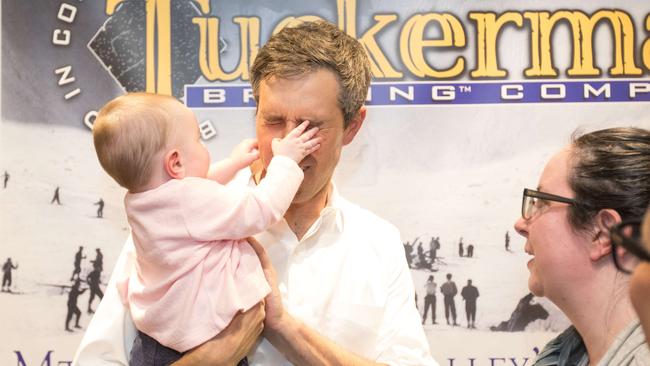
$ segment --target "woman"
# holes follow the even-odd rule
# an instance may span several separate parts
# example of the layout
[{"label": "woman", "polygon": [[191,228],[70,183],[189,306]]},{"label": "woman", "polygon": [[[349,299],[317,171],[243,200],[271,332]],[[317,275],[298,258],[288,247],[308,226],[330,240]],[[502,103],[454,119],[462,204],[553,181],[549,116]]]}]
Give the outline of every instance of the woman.
[{"label": "woman", "polygon": [[535,366],[560,365],[650,365],[650,358],[643,333],[628,296],[629,276],[617,269],[612,256],[612,241],[609,234],[611,228],[622,221],[641,218],[650,201],[650,131],[634,128],[614,128],[593,132],[576,138],[549,161],[541,176],[537,190],[525,189],[522,204],[522,216],[515,224],[516,231],[526,238],[525,251],[534,257],[527,264],[530,273],[528,284],[533,295],[547,297],[561,309],[573,325],[545,346],[535,362]]}]

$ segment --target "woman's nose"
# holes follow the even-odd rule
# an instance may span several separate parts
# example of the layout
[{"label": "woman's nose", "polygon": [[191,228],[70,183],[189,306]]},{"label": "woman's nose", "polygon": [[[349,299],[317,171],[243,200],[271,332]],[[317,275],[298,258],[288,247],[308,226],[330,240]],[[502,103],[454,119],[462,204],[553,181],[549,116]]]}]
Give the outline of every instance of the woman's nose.
[{"label": "woman's nose", "polygon": [[528,237],[527,225],[527,221],[523,217],[519,217],[516,221],[514,225],[514,229],[518,232],[517,233],[526,238]]}]

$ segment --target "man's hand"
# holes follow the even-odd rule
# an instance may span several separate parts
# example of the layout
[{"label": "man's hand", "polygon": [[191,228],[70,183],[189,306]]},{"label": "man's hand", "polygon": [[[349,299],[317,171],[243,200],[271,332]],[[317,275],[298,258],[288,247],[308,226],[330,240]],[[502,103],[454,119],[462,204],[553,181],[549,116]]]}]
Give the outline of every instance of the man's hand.
[{"label": "man's hand", "polygon": [[255,251],[260,261],[267,281],[271,288],[271,292],[265,299],[265,313],[266,311],[265,327],[269,330],[277,330],[282,323],[285,313],[277,282],[277,276],[274,268],[264,248],[257,240],[250,236],[247,240]]},{"label": "man's hand", "polygon": [[235,365],[249,353],[259,337],[264,327],[265,309],[263,300],[244,313],[238,313],[231,321],[229,325],[216,336],[197,347],[186,353],[183,357],[173,364],[173,366],[197,366],[201,365],[212,366],[230,366]]},{"label": "man's hand", "polygon": [[304,121],[290,132],[282,139],[276,138],[272,140],[272,149],[274,156],[280,155],[289,157],[297,163],[299,163],[308,155],[319,149],[322,137],[316,135],[319,130],[316,126],[306,131],[310,121]]},{"label": "man's hand", "polygon": [[232,151],[230,157],[235,163],[238,167],[238,169],[242,169],[250,165],[251,163],[259,158],[259,152],[257,149],[258,145],[256,139],[248,138],[250,139],[245,139],[236,146]]}]

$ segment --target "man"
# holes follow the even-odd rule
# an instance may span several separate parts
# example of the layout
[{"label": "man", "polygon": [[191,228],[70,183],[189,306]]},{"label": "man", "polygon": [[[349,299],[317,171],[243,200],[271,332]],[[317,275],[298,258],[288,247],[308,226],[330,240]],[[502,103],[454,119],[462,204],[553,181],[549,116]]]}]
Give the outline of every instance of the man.
[{"label": "man", "polygon": [[101,273],[103,270],[103,253],[102,253],[100,248],[96,248],[96,255],[95,259],[91,261],[94,270],[98,270]]},{"label": "man", "polygon": [[[260,234],[251,242],[259,257],[273,292],[265,300],[264,309],[254,308],[237,316],[223,332],[184,356],[174,365],[231,364],[247,354],[251,365],[312,365],[316,364],[355,365],[397,364],[402,365],[434,365],[413,299],[414,290],[398,231],[392,225],[342,198],[331,181],[342,147],[353,141],[365,118],[366,110],[363,106],[369,85],[370,73],[367,56],[359,42],[341,32],[336,26],[325,22],[309,22],[279,32],[260,50],[251,71],[251,81],[257,105],[255,125],[261,159],[248,171],[243,171],[232,184],[254,184],[264,177],[264,171],[271,158],[271,141],[283,136],[304,120],[317,127],[323,139],[319,150],[308,156],[299,164],[304,172],[305,178],[283,220]],[[119,260],[116,272],[75,357],[76,365],[96,364],[98,359],[124,365],[134,335],[131,322],[111,284],[121,268],[130,266],[127,256],[133,253],[129,240]],[[256,323],[264,315],[264,339],[255,346],[261,327]]]},{"label": "man", "polygon": [[3,177],[4,175],[4,182],[3,189],[6,189],[8,181],[10,177],[9,173],[5,170]]},{"label": "man", "polygon": [[456,320],[457,318],[456,313],[455,302],[454,298],[457,293],[457,288],[455,282],[451,280],[452,276],[451,274],[446,274],[447,281],[441,287],[441,291],[444,297],[445,315],[448,326],[450,324],[450,314],[454,323],[450,325],[457,326],[458,325]]},{"label": "man", "polygon": [[60,187],[57,186],[54,192],[54,194],[52,199],[50,203],[51,204],[53,204],[55,202],[59,205],[61,205],[60,200],[60,196],[59,191],[60,193]]},{"label": "man", "polygon": [[69,291],[67,305],[67,312],[65,324],[65,330],[72,333],[72,329],[70,329],[69,324],[72,319],[73,315],[77,316],[76,317],[74,328],[81,329],[79,322],[80,320],[81,312],[77,305],[78,297],[86,291],[86,289],[80,290],[80,285],[81,281],[77,278],[74,283],[71,287]]},{"label": "man", "polygon": [[466,315],[467,323],[467,327],[475,329],[476,305],[477,299],[479,296],[479,292],[477,288],[471,284],[473,280],[469,279],[466,286],[461,290],[461,296],[465,302]]},{"label": "man", "polygon": [[71,276],[70,281],[73,281],[76,277],[78,280],[81,270],[81,263],[82,259],[85,259],[86,257],[83,253],[83,246],[79,246],[79,248],[75,255],[73,272]]},{"label": "man", "polygon": [[437,250],[440,249],[439,237],[431,237],[430,246],[429,253],[430,251],[430,268],[433,268],[433,264],[434,265],[437,258]]},{"label": "man", "polygon": [[5,292],[11,292],[12,280],[12,270],[18,269],[18,265],[16,263],[15,267],[12,262],[11,258],[7,258],[7,260],[4,264],[2,268],[3,273],[2,286],[2,291]]},{"label": "man", "polygon": [[430,266],[427,262],[424,250],[422,246],[422,242],[421,241],[418,245],[417,249],[418,263],[418,268],[426,268]]},{"label": "man", "polygon": [[89,314],[93,314],[95,312],[92,308],[92,303],[96,295],[100,300],[103,298],[103,293],[100,287],[101,281],[100,277],[101,271],[99,268],[95,267],[88,275],[86,279],[90,292],[87,311]]},{"label": "man", "polygon": [[436,319],[436,298],[435,294],[437,289],[437,285],[434,281],[434,276],[430,275],[427,281],[424,286],[426,294],[424,300],[424,310],[422,320],[422,324],[424,324],[427,316],[428,310],[430,307],[432,311],[432,324],[437,324]]},{"label": "man", "polygon": [[103,209],[105,204],[102,198],[101,198],[93,205],[98,205],[97,213],[96,214],[97,218],[103,218]]}]

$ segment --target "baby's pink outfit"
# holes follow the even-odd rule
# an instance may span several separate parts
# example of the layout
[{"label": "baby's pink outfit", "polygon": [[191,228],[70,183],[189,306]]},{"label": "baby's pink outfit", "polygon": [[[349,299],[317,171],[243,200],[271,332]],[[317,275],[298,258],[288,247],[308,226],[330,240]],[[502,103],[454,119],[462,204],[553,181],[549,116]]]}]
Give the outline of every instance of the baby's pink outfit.
[{"label": "baby's pink outfit", "polygon": [[255,187],[235,187],[200,178],[173,179],[152,190],[126,195],[125,206],[136,250],[136,270],[118,283],[120,294],[129,308],[136,327],[165,346],[184,352],[209,340],[226,327],[237,312],[247,310],[262,300],[270,291],[257,256],[245,238],[263,231],[283,217],[303,179],[303,173],[294,160],[283,156],[276,156],[272,160],[262,181]]}]

